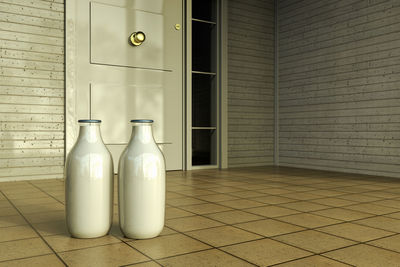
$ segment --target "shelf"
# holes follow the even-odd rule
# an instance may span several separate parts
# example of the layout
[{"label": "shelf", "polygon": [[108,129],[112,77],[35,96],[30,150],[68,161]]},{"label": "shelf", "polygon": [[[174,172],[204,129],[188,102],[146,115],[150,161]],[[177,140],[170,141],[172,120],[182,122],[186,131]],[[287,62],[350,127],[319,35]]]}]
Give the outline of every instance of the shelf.
[{"label": "shelf", "polygon": [[192,127],[192,130],[215,130],[218,128],[214,127]]},{"label": "shelf", "polygon": [[192,21],[198,22],[205,23],[213,25],[216,25],[216,22],[205,20],[198,19],[192,18]]},{"label": "shelf", "polygon": [[214,76],[217,74],[213,72],[209,72],[197,71],[192,71],[193,74],[197,74],[210,75]]}]

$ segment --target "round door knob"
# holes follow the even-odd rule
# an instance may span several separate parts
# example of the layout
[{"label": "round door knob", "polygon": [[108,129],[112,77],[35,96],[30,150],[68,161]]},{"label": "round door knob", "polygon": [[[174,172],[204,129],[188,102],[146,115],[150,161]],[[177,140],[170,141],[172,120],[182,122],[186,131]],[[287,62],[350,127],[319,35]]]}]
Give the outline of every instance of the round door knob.
[{"label": "round door knob", "polygon": [[135,32],[131,34],[129,39],[130,39],[131,44],[135,46],[139,46],[140,45],[145,41],[146,37],[144,33],[140,31],[136,32]]}]

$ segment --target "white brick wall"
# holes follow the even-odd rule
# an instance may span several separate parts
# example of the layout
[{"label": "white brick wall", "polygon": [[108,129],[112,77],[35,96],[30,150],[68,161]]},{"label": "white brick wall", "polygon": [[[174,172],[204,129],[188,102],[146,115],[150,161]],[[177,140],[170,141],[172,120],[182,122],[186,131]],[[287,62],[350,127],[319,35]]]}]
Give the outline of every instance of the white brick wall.
[{"label": "white brick wall", "polygon": [[280,134],[279,149],[280,165],[400,177],[400,30],[400,1],[396,0],[343,0],[339,1],[319,0],[302,1],[298,0],[279,0],[279,100]]},{"label": "white brick wall", "polygon": [[64,148],[64,7],[63,0],[0,0],[0,181],[53,178],[62,178],[63,174]]},{"label": "white brick wall", "polygon": [[274,0],[228,0],[228,7],[228,135],[228,163],[230,167],[258,165],[273,165],[274,102]]}]

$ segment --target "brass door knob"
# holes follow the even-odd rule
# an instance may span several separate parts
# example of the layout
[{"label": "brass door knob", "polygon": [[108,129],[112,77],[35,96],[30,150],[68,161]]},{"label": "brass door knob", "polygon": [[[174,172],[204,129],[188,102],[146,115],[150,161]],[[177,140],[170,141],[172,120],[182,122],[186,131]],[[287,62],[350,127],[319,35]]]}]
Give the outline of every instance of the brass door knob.
[{"label": "brass door knob", "polygon": [[145,41],[146,37],[144,33],[140,31],[139,31],[131,34],[129,39],[132,45],[134,46],[138,46],[142,44]]}]

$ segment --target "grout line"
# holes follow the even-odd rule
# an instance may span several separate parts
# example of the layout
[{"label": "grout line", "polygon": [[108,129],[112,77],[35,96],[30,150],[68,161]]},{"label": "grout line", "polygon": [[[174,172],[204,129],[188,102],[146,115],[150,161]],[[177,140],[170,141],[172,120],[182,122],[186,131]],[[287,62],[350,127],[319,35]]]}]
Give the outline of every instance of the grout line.
[{"label": "grout line", "polygon": [[65,266],[68,266],[64,261],[56,252],[49,244],[40,234],[37,229],[33,227],[33,226],[14,204],[9,200],[7,196],[1,191],[0,191],[7,200],[10,201],[11,205],[13,206],[24,219],[27,223],[35,232],[38,236],[48,247],[57,257]]}]

